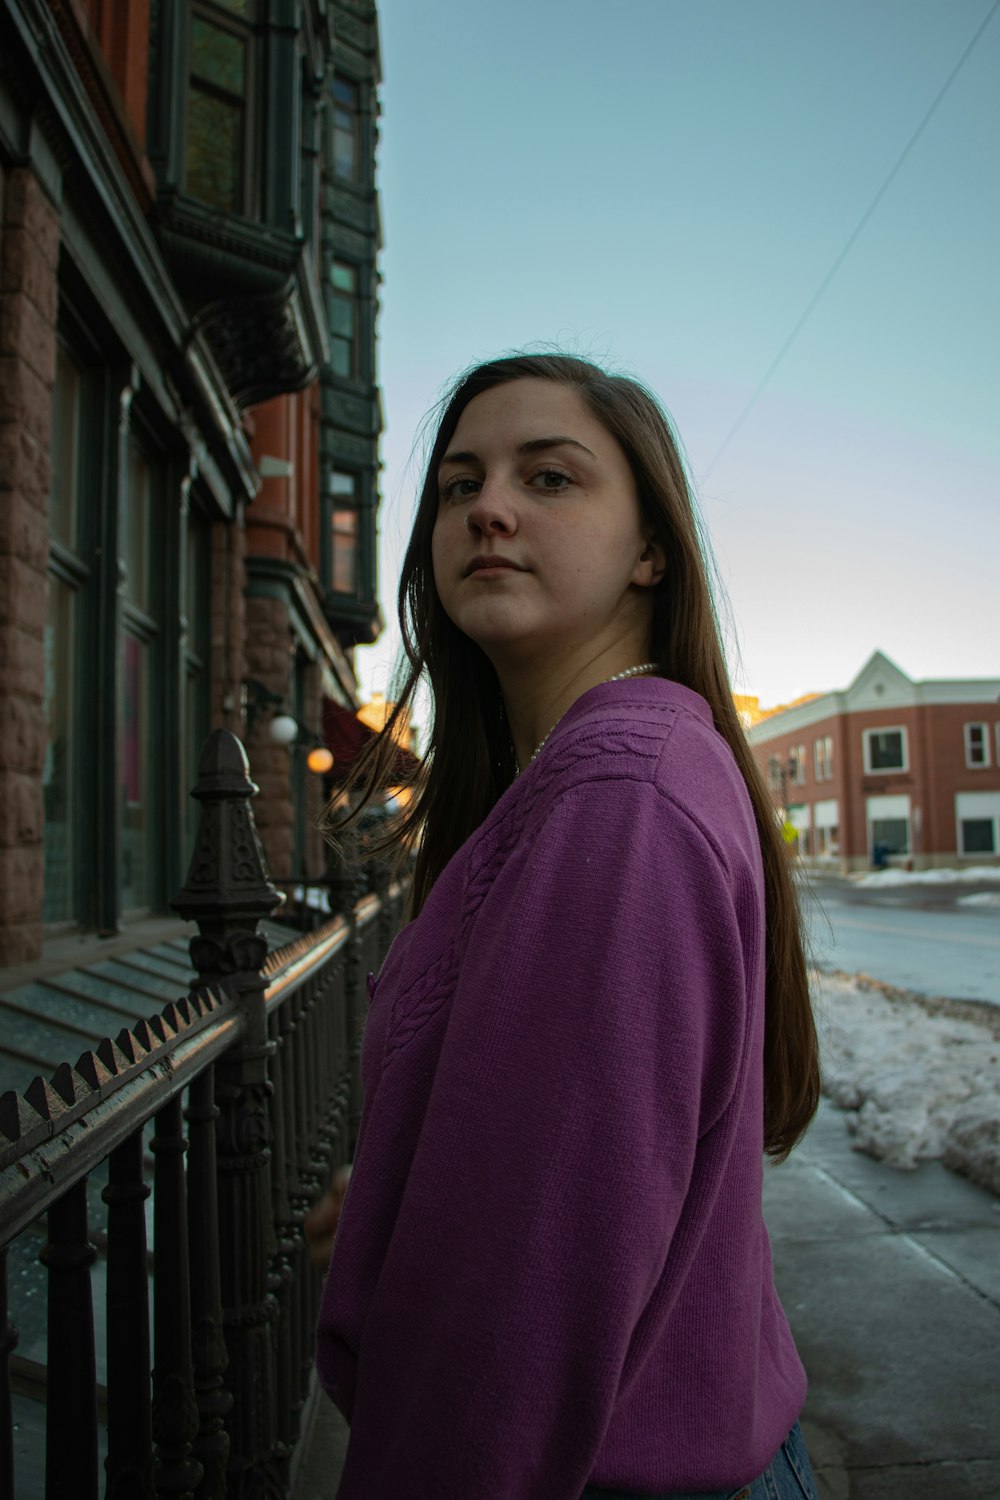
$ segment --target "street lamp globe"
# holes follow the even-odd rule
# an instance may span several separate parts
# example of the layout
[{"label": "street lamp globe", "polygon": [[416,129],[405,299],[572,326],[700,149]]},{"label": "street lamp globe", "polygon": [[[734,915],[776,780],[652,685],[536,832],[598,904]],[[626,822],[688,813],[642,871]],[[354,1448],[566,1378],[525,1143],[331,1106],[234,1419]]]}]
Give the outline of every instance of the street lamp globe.
[{"label": "street lamp globe", "polygon": [[289,746],[294,742],[298,734],[298,723],[292,716],[284,713],[275,715],[270,721],[269,736],[273,743],[283,746]]}]

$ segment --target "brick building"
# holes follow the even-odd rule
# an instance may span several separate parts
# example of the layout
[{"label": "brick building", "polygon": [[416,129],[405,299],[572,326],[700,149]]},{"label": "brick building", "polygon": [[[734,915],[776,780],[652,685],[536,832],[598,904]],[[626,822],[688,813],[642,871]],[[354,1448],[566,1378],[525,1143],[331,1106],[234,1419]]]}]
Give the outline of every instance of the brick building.
[{"label": "brick building", "polygon": [[[195,0],[167,5],[89,0],[0,0],[0,966],[32,964],[66,933],[116,934],[161,911],[183,882],[193,834],[195,759],[208,728],[223,724],[245,737],[261,793],[255,808],[275,879],[320,875],[324,855],[313,824],[323,793],[304,765],[327,702],[357,708],[353,647],[378,637],[375,540],[380,410],[374,362],[379,219],[374,177],[379,59],[376,12],[369,0]],[[292,745],[276,743],[269,730],[278,711],[300,726]]]},{"label": "brick building", "polygon": [[866,868],[876,861],[925,867],[1000,863],[1000,679],[914,681],[880,652],[875,652],[846,690],[814,696],[762,717],[748,728],[748,738],[779,810],[797,833],[798,853],[809,862],[839,866],[844,872]]}]

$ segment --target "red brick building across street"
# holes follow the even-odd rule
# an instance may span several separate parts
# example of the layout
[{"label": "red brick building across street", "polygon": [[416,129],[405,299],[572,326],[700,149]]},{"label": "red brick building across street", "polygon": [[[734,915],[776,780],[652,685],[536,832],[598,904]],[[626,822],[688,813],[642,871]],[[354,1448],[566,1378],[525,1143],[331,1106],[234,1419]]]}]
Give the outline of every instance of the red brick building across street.
[{"label": "red brick building across street", "polygon": [[1000,864],[1000,678],[915,681],[877,650],[846,689],[809,697],[781,710],[753,717],[747,736],[799,855],[807,862],[848,872],[886,863],[915,869]]}]

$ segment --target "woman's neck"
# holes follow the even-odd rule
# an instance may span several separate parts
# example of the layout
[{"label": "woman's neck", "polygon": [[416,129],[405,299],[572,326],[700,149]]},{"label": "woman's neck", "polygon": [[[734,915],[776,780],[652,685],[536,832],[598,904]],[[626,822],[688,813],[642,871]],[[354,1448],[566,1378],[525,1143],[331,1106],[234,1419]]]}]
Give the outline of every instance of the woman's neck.
[{"label": "woman's neck", "polygon": [[522,667],[505,673],[501,667],[497,668],[518,769],[524,770],[559,721],[577,699],[590,689],[622,674],[639,675],[634,669],[640,666],[651,667],[651,653],[648,647],[643,652],[637,647],[617,648],[600,654],[582,665],[578,662],[562,670],[547,663],[544,669],[535,673]]}]

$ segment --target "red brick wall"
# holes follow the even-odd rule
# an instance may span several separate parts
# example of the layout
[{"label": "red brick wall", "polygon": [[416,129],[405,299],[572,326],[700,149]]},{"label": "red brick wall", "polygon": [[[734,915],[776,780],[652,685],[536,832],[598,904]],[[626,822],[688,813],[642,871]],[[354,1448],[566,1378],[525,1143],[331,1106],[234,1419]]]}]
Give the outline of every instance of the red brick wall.
[{"label": "red brick wall", "polygon": [[[935,706],[928,716],[926,734],[928,784],[924,812],[925,843],[927,847],[950,852],[958,850],[954,797],[959,792],[1000,791],[1000,769],[997,765],[997,724],[1000,720],[1000,704],[980,703]],[[981,768],[966,767],[964,726],[968,723],[986,723],[989,743],[988,766]],[[934,842],[927,842],[932,833]]]},{"label": "red brick wall", "polygon": [[140,144],[145,145],[148,84],[149,25],[150,0],[86,0],[86,7],[91,25],[120,96],[130,123]]},{"label": "red brick wall", "polygon": [[[996,763],[996,724],[1000,719],[1000,704],[936,704],[870,709],[846,715],[833,716],[796,731],[782,731],[776,726],[770,738],[754,744],[753,751],[764,776],[772,754],[786,765],[790,746],[806,746],[807,774],[805,784],[789,787],[789,802],[810,803],[835,797],[839,805],[841,858],[859,863],[867,858],[866,800],[869,796],[904,794],[910,796],[913,854],[919,858],[956,855],[955,794],[963,791],[1000,790],[1000,771]],[[865,729],[904,727],[908,746],[908,770],[874,773],[865,771],[863,737]],[[964,724],[985,721],[990,737],[989,767],[973,770],[965,765]],[[813,742],[828,733],[834,740],[833,780],[816,783],[814,772]],[[774,801],[780,801],[780,792],[773,792]]]},{"label": "red brick wall", "polygon": [[319,562],[318,514],[318,386],[301,393],[276,397],[253,408],[252,452],[258,465],[264,457],[288,461],[293,471],[290,477],[270,477],[263,479],[260,491],[247,516],[249,554],[282,558],[318,574]]},{"label": "red brick wall", "polygon": [[[854,713],[849,718],[848,751],[846,772],[851,795],[849,809],[850,839],[850,855],[861,857],[867,853],[866,799],[870,796],[895,795],[909,795],[912,807],[922,807],[925,775],[920,759],[920,743],[917,734],[918,708],[889,707]],[[907,730],[908,770],[870,773],[865,772],[863,732],[868,729],[896,728],[903,727]]]},{"label": "red brick wall", "polygon": [[[768,779],[768,763],[772,756],[776,757],[783,767],[787,767],[790,749],[802,746],[805,751],[805,781],[788,785],[787,794],[789,804],[804,803],[811,805],[815,802],[836,799],[839,805],[841,854],[846,856],[845,842],[848,836],[843,824],[844,815],[846,737],[844,716],[831,716],[801,730],[776,733],[773,739],[753,745],[753,752],[766,783]],[[815,740],[832,737],[832,777],[817,782],[814,749]],[[771,788],[773,804],[780,805],[781,788]]]},{"label": "red brick wall", "polygon": [[48,546],[47,503],[50,478],[51,395],[55,371],[59,222],[57,212],[30,170],[0,171],[0,501],[0,966],[28,961],[41,955],[43,890],[43,799],[41,779],[46,739],[44,699],[44,632],[46,619]]},{"label": "red brick wall", "polygon": [[48,0],[48,9],[108,141],[143,211],[150,211],[156,199],[156,179],[145,153],[147,86],[149,59],[149,0]]}]

